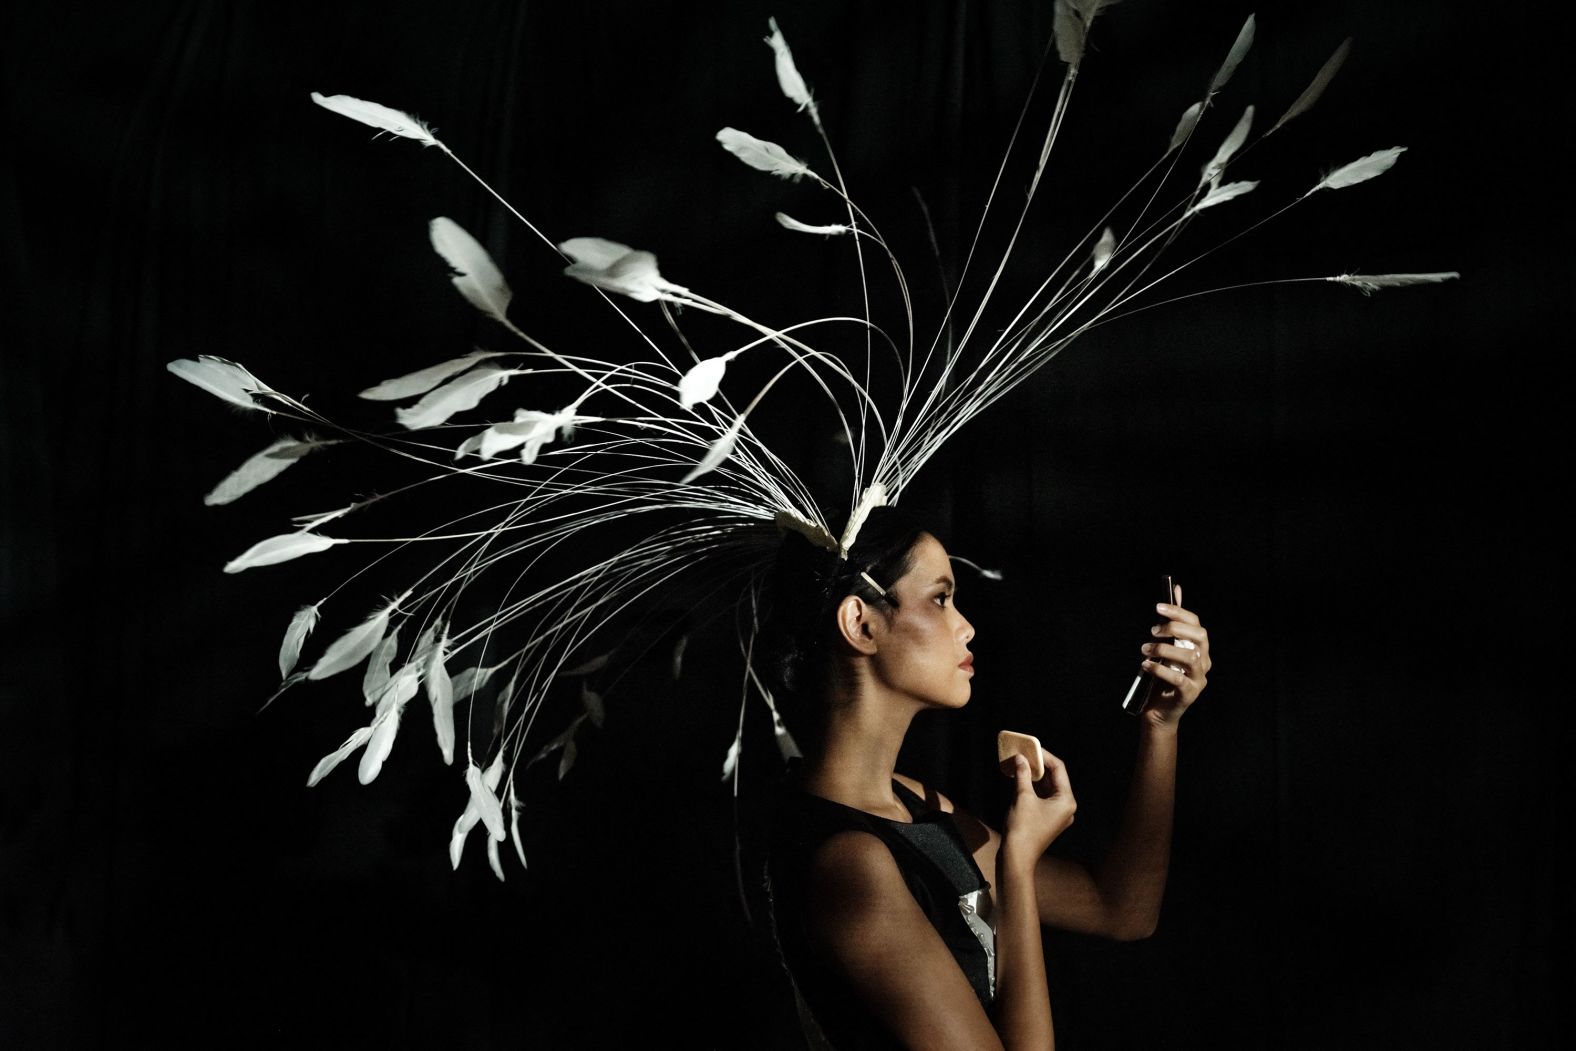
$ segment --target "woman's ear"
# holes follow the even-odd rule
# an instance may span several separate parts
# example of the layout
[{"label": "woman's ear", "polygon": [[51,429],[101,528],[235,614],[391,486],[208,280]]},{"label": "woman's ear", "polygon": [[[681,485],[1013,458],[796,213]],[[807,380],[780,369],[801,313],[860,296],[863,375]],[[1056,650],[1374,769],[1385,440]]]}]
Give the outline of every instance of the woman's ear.
[{"label": "woman's ear", "polygon": [[876,610],[856,595],[848,595],[840,602],[836,610],[836,623],[840,634],[844,640],[855,652],[866,655],[875,654],[877,647],[872,623]]}]

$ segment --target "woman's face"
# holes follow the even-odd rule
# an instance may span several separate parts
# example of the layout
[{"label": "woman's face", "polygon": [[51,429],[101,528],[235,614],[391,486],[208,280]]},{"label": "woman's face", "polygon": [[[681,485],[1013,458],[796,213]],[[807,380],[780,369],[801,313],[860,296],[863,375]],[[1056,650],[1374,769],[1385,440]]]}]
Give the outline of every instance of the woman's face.
[{"label": "woman's face", "polygon": [[930,704],[945,707],[961,707],[969,701],[973,668],[968,644],[975,631],[954,604],[955,582],[947,553],[939,541],[924,533],[914,546],[911,569],[888,590],[897,600],[897,609],[890,610],[880,631],[871,671],[886,685]]}]

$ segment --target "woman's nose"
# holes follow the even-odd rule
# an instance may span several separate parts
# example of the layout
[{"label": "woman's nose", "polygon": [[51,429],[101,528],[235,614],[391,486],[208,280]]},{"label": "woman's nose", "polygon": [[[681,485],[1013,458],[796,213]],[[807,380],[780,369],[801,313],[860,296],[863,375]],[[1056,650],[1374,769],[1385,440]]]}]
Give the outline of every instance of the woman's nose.
[{"label": "woman's nose", "polygon": [[959,636],[960,640],[966,645],[975,636],[975,631],[972,625],[966,618],[962,618],[960,613],[961,625]]}]

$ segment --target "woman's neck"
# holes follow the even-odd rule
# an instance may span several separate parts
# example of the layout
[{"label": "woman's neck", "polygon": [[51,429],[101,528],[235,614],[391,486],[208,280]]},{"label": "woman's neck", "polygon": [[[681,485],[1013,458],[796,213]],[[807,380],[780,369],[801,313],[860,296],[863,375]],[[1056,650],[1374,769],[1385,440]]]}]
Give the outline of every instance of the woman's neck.
[{"label": "woman's neck", "polygon": [[920,706],[891,697],[876,697],[871,690],[858,690],[847,696],[834,696],[828,703],[817,754],[805,758],[800,784],[806,791],[860,810],[906,820],[910,813],[891,789],[897,756],[910,723]]}]

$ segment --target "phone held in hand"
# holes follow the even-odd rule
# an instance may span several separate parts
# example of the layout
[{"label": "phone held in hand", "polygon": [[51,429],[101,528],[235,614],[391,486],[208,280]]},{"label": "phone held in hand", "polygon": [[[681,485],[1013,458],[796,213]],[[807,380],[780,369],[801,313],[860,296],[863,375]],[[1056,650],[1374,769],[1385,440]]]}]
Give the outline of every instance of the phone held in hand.
[{"label": "phone held in hand", "polygon": [[[1175,688],[1156,677],[1139,672],[1122,703],[1123,711],[1135,716],[1141,714],[1157,696],[1167,697],[1173,695]],[[1164,591],[1161,601],[1169,604],[1175,602],[1175,595],[1172,576],[1167,575],[1162,578]],[[1158,643],[1177,643],[1172,637],[1156,637],[1154,641]],[[1187,644],[1187,648],[1191,648],[1191,644]]]}]

